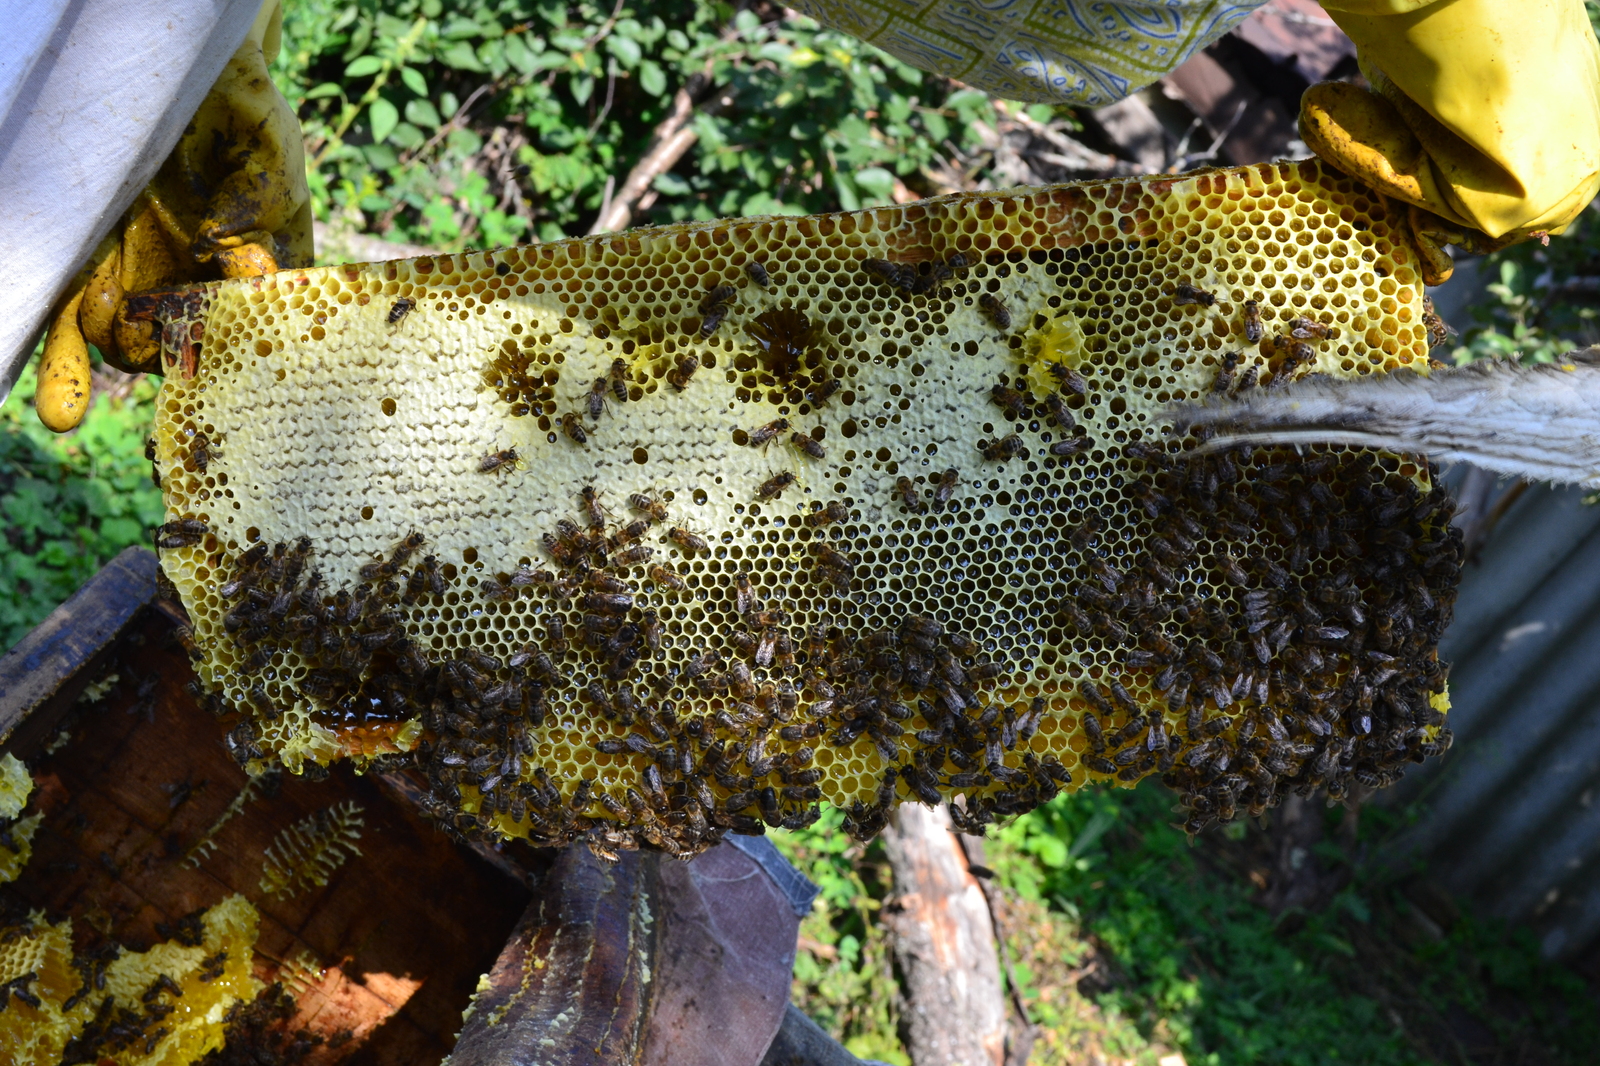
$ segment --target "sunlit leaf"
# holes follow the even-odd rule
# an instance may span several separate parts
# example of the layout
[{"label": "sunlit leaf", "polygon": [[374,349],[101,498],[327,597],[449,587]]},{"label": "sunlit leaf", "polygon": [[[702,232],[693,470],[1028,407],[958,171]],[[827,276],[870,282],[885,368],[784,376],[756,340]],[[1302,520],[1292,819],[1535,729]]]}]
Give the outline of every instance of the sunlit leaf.
[{"label": "sunlit leaf", "polygon": [[381,142],[387,139],[399,121],[399,113],[395,106],[388,100],[381,97],[371,103],[369,110],[369,119],[372,137],[375,142]]}]

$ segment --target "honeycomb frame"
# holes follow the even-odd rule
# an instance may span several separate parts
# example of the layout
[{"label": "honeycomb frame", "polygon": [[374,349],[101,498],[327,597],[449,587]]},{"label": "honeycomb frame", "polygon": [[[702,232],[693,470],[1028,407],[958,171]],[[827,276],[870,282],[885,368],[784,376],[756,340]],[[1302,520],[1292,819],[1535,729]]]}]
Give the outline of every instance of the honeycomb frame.
[{"label": "honeycomb frame", "polygon": [[1446,497],[1419,459],[1338,448],[1201,452],[1170,433],[1171,404],[1321,373],[1339,376],[1428,368],[1421,273],[1404,214],[1319,161],[960,195],[846,214],[695,223],[487,252],[279,273],[188,290],[167,299],[153,465],[168,504],[161,563],[191,616],[197,669],[245,763],[415,758],[432,781],[438,817],[457,832],[692,853],[726,833],[808,824],[823,801],[845,807],[852,832],[875,833],[895,801],[961,795],[954,814],[970,829],[1091,781],[1161,776],[1184,796],[1190,830],[1273,805],[1286,790],[1380,785],[1449,742],[1437,639],[1448,619],[1461,557]]}]

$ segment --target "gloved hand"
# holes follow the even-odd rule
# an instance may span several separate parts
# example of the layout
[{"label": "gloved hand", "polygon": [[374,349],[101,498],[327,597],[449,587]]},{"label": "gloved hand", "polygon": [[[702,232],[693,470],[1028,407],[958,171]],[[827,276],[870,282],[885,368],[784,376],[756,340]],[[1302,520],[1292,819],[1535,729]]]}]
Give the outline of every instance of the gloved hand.
[{"label": "gloved hand", "polygon": [[35,405],[42,424],[59,433],[80,425],[90,400],[88,343],[96,346],[109,364],[134,373],[155,369],[160,346],[154,323],[127,314],[127,295],[189,282],[256,275],[312,262],[311,214],[299,125],[291,109],[273,85],[266,66],[280,44],[281,9],[277,0],[267,0],[256,22],[157,175],[94,254],[55,307],[40,364]]},{"label": "gloved hand", "polygon": [[1425,282],[1439,285],[1452,270],[1445,243],[1486,251],[1535,236],[1562,232],[1600,190],[1600,53],[1581,0],[1324,0],[1323,5],[1358,46],[1358,61],[1373,91],[1342,83],[1321,83],[1304,93],[1301,114],[1301,134],[1312,151],[1380,192],[1412,205],[1412,224],[1425,258]]}]

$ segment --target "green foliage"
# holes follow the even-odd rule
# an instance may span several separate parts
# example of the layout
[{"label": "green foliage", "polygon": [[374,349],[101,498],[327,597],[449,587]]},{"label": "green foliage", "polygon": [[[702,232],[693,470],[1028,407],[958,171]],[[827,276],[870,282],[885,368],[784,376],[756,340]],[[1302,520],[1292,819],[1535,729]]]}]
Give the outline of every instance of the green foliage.
[{"label": "green foliage", "polygon": [[153,418],[155,383],[140,380],[126,400],[114,401],[98,396],[79,431],[60,437],[41,426],[32,407],[35,388],[34,368],[31,364],[0,410],[0,514],[7,544],[0,558],[0,640],[8,649],[120,550],[133,544],[150,544],[150,530],[163,519],[160,494],[151,481],[143,446]]},{"label": "green foliage", "polygon": [[[1035,1023],[1045,1030],[1032,1061],[1052,1064],[1112,1058],[1151,1066],[1167,1046],[1196,1066],[1411,1066],[1458,1059],[1460,1018],[1469,1017],[1500,1050],[1519,1049],[1520,1061],[1586,1064],[1600,1035],[1590,993],[1574,973],[1542,959],[1531,935],[1466,915],[1434,935],[1395,886],[1375,881],[1362,869],[1324,910],[1272,918],[1238,870],[1262,831],[1242,824],[1240,833],[1209,835],[1193,845],[1170,822],[1171,795],[1153,781],[1135,790],[1097,789],[1064,796],[994,831],[987,842],[988,863],[1019,904],[1010,909],[1011,973]],[[839,816],[832,812],[809,831],[775,835],[775,841],[822,889],[813,914],[804,921],[795,982],[796,1003],[861,1054],[903,1063],[895,1032],[898,990],[878,912],[889,877],[878,848],[851,843],[838,829]],[[1084,971],[1100,973],[1086,1002],[1073,985]],[[1326,844],[1324,861],[1344,861],[1338,848]]]},{"label": "green foliage", "polygon": [[821,889],[810,915],[803,920],[801,931],[803,949],[795,956],[795,1004],[858,1056],[904,1066],[911,1063],[896,1035],[896,984],[884,931],[876,918],[888,886],[880,846],[862,847],[842,832],[842,811],[826,807],[820,820],[808,829],[772,835],[775,845]]},{"label": "green foliage", "polygon": [[[1530,362],[1550,362],[1575,347],[1600,341],[1594,325],[1600,294],[1592,282],[1600,272],[1600,209],[1591,203],[1563,234],[1549,238],[1548,245],[1530,240],[1489,255],[1481,266],[1489,280],[1486,289],[1491,299],[1474,306],[1471,311],[1480,324],[1466,331],[1452,354],[1457,365],[1493,356]],[[1600,0],[1584,0],[1592,30],[1600,37]],[[1589,279],[1589,284],[1575,283],[1580,278]]]},{"label": "green foliage", "polygon": [[646,221],[848,209],[891,202],[896,178],[911,179],[949,141],[965,147],[975,142],[974,122],[995,123],[993,104],[984,93],[948,85],[852,38],[776,8],[745,8],[680,0],[557,3],[546,0],[289,0],[275,79],[303,121],[315,209],[319,217],[359,212],[396,238],[453,250],[583,233],[602,205],[608,177],[620,183],[690,77],[708,71],[729,106],[693,119],[699,141],[687,156],[655,182],[656,201]]},{"label": "green foliage", "polygon": [[1600,215],[1592,205],[1561,235],[1550,238],[1549,247],[1530,240],[1487,256],[1481,267],[1492,280],[1485,287],[1490,299],[1474,305],[1471,313],[1482,324],[1466,331],[1453,356],[1458,365],[1489,356],[1530,362],[1551,362],[1576,346],[1595,342],[1596,292],[1574,279],[1593,278],[1600,270]]}]

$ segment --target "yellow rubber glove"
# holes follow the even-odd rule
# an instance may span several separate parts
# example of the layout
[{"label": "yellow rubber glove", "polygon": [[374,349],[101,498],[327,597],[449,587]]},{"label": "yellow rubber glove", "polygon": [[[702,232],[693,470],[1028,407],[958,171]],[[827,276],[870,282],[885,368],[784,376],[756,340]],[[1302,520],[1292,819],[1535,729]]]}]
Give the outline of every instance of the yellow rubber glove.
[{"label": "yellow rubber glove", "polygon": [[313,263],[311,213],[299,124],[272,82],[266,66],[281,44],[281,9],[277,0],[268,0],[250,31],[164,165],[57,303],[40,362],[35,407],[44,426],[61,433],[79,426],[90,401],[88,343],[98,348],[108,363],[130,372],[156,370],[160,346],[156,325],[127,296],[188,282],[255,275]]},{"label": "yellow rubber glove", "polygon": [[1301,133],[1311,150],[1381,192],[1413,205],[1413,226],[1431,267],[1430,285],[1448,278],[1451,264],[1442,247],[1451,242],[1481,251],[1564,229],[1600,190],[1600,53],[1581,0],[1325,0],[1324,6],[1357,45],[1360,65],[1373,91],[1342,83],[1321,83],[1308,90],[1302,100]]}]

